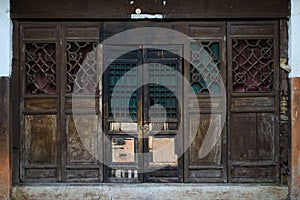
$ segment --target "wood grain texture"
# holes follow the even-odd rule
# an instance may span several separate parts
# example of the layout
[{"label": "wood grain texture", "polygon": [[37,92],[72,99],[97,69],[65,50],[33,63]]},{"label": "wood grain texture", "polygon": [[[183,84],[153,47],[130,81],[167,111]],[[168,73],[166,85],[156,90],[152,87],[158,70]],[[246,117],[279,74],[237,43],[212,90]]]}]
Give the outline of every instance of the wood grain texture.
[{"label": "wood grain texture", "polygon": [[57,0],[50,1],[44,0],[11,0],[11,18],[16,19],[28,18],[35,19],[90,19],[120,19],[129,18],[136,8],[141,8],[142,13],[152,14],[159,13],[164,15],[168,18],[253,18],[287,18],[289,15],[289,0],[268,0],[264,1],[258,0],[247,1],[241,0],[194,0],[182,1],[178,0],[174,1],[167,1],[165,6],[162,5],[162,1],[148,0],[136,0],[131,6],[129,1],[117,0],[113,1],[97,0],[88,0],[84,1],[78,0],[67,0],[63,1]]}]

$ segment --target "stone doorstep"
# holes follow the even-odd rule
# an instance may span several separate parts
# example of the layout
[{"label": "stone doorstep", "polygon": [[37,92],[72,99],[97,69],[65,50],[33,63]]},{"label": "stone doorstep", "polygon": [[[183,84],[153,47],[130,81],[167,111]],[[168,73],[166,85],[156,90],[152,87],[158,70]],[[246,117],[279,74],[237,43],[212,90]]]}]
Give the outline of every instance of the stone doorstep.
[{"label": "stone doorstep", "polygon": [[256,199],[261,200],[268,199],[273,200],[288,199],[288,186],[257,185],[234,185],[200,184],[155,184],[147,183],[145,184],[103,184],[91,185],[87,184],[83,185],[77,184],[69,184],[39,185],[25,185],[13,186],[12,193],[12,199],[15,200],[40,199],[61,199],[65,200],[70,199],[74,200],[77,199],[92,199],[115,200],[151,200],[155,199],[168,200],[180,200],[219,199]]}]

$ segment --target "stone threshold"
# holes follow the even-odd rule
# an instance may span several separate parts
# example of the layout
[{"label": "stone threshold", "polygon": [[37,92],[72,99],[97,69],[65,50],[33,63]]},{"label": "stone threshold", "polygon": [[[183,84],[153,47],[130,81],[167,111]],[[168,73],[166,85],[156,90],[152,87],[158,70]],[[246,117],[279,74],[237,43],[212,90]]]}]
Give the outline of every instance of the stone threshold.
[{"label": "stone threshold", "polygon": [[28,184],[13,186],[12,191],[12,200],[43,199],[52,199],[69,200],[82,199],[121,200],[153,200],[157,199],[162,200],[189,200],[212,199],[256,199],[261,200],[268,199],[273,200],[288,199],[288,187],[286,186],[271,185],[251,184],[228,184],[224,185],[214,184],[188,184],[180,183],[176,184],[162,183],[116,184],[102,183],[104,184],[73,184]]}]

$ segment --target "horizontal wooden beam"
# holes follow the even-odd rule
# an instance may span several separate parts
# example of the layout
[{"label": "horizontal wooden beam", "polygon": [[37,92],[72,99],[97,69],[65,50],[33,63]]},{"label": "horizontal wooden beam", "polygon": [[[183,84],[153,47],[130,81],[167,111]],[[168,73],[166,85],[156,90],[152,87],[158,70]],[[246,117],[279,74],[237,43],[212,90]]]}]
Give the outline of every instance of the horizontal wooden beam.
[{"label": "horizontal wooden beam", "polygon": [[249,1],[241,0],[166,0],[115,0],[111,1],[103,0],[51,0],[11,0],[11,18],[14,19],[123,19],[130,18],[131,14],[135,13],[135,8],[140,8],[143,14],[161,14],[168,19],[201,19],[218,18],[222,19],[231,18],[266,18],[264,19],[287,18],[289,15],[289,8],[290,0],[253,0]]}]

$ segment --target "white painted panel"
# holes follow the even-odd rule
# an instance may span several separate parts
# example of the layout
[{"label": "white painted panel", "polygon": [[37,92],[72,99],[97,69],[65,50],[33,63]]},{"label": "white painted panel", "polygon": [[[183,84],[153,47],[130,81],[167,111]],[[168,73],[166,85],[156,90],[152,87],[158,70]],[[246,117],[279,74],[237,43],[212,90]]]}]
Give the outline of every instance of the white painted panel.
[{"label": "white painted panel", "polygon": [[9,76],[10,74],[11,69],[12,43],[12,32],[11,28],[12,28],[11,24],[9,8],[9,0],[0,0],[0,48],[0,76]]}]

